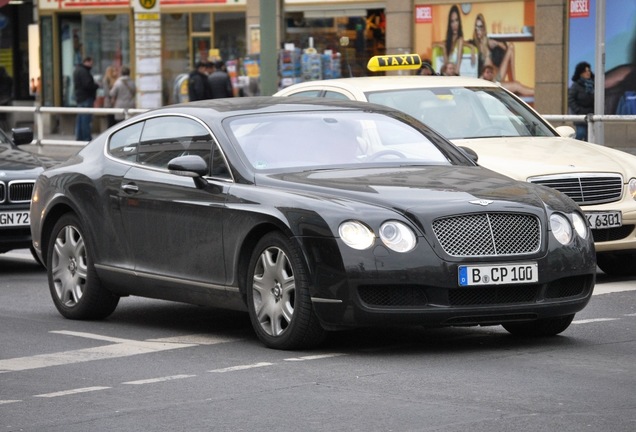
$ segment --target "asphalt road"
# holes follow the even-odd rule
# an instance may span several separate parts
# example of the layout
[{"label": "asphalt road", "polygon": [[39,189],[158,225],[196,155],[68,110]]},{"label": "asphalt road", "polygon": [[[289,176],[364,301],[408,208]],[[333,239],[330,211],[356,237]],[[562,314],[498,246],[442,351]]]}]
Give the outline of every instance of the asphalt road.
[{"label": "asphalt road", "polygon": [[630,279],[610,279],[600,272],[594,298],[562,336],[539,339],[516,339],[499,327],[482,328],[357,330],[332,334],[325,345],[311,352],[266,350],[256,339],[246,314],[138,298],[123,298],[114,314],[108,320],[92,322],[68,321],[59,315],[50,300],[45,273],[24,249],[0,256],[0,431],[94,432],[119,430],[166,431],[482,431],[589,431],[634,432],[636,425],[636,284]]}]

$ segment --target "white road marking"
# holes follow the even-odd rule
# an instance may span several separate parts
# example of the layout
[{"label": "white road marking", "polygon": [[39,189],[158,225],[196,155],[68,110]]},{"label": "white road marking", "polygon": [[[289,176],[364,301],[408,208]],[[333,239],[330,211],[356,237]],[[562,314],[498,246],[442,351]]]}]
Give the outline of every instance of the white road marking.
[{"label": "white road marking", "polygon": [[262,363],[258,363],[247,365],[242,365],[225,368],[212,370],[211,370],[207,372],[216,373],[221,373],[237,371],[250,369],[255,368],[264,367],[273,365],[273,363],[265,362],[260,362]]},{"label": "white road marking", "polygon": [[163,338],[151,339],[146,340],[149,342],[157,342],[176,343],[185,344],[208,345],[213,345],[218,344],[238,341],[242,340],[241,338],[223,337],[218,337],[205,334],[195,334],[191,335],[186,335]]},{"label": "white road marking", "polygon": [[572,321],[572,324],[585,324],[597,322],[601,322],[618,320],[618,318],[598,318],[596,319],[576,320]]},{"label": "white road marking", "polygon": [[0,405],[8,404],[13,403],[22,402],[22,400],[0,400]]},{"label": "white road marking", "polygon": [[109,389],[112,387],[102,387],[97,386],[93,387],[90,387],[74,389],[63,391],[56,392],[45,394],[36,395],[33,397],[48,398],[70,395],[89,392]]},{"label": "white road marking", "polygon": [[84,349],[68,351],[17,358],[0,360],[0,373],[41,368],[45,367],[72,364],[90,361],[117,358],[196,346],[195,344],[175,344],[160,342],[151,342],[114,338],[98,335],[86,333],[59,331],[54,333],[86,337],[93,339],[115,342],[114,344]]},{"label": "white road marking", "polygon": [[319,359],[335,357],[345,355],[347,355],[343,353],[331,353],[327,354],[323,354],[306,356],[293,358],[287,358],[283,360],[285,361],[302,361],[315,360]]},{"label": "white road marking", "polygon": [[622,282],[614,282],[604,283],[601,285],[597,284],[594,289],[593,295],[599,295],[620,292],[632,291],[636,290],[636,284],[632,281],[624,281]]},{"label": "white road marking", "polygon": [[180,379],[184,379],[194,377],[197,375],[174,375],[170,376],[134,381],[124,382],[121,384],[135,385],[139,385],[163,382]]}]

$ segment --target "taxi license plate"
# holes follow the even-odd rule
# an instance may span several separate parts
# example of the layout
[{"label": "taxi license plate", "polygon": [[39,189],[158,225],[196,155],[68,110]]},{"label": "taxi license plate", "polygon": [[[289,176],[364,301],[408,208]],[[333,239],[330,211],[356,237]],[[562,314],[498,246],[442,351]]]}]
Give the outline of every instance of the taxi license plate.
[{"label": "taxi license plate", "polygon": [[12,211],[0,212],[0,227],[25,226],[30,225],[29,212],[27,209],[26,211]]},{"label": "taxi license plate", "polygon": [[538,267],[536,262],[527,262],[529,263],[511,264],[487,265],[469,266],[458,266],[458,278],[460,286],[495,285],[504,284],[514,284],[533,283],[538,282]]},{"label": "taxi license plate", "polygon": [[593,229],[607,229],[622,226],[622,215],[620,211],[611,211],[609,212],[603,212],[585,213],[589,226]]}]

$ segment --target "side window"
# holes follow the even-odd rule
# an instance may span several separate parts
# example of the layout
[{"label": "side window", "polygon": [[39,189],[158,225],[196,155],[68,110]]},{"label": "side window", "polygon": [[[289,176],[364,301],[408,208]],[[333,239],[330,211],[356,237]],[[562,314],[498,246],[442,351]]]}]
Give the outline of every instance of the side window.
[{"label": "side window", "polygon": [[290,97],[320,97],[321,91],[322,90],[305,90],[307,91],[302,91],[288,95]]},{"label": "side window", "polygon": [[168,162],[175,157],[186,155],[199,155],[210,165],[213,141],[206,128],[199,123],[191,119],[177,116],[166,116],[146,120],[138,150],[138,162],[144,165],[162,168],[167,168]]},{"label": "side window", "polygon": [[213,154],[211,172],[211,176],[226,179],[231,179],[231,175],[226,162],[221,151],[216,143],[213,146]]},{"label": "side window", "polygon": [[140,122],[131,125],[114,133],[110,138],[108,149],[109,153],[113,156],[120,159],[131,162],[135,162],[137,157],[137,150],[144,122]]},{"label": "side window", "polygon": [[324,97],[329,99],[348,100],[353,99],[351,98],[350,98],[346,95],[342,93],[333,91],[326,91]]}]

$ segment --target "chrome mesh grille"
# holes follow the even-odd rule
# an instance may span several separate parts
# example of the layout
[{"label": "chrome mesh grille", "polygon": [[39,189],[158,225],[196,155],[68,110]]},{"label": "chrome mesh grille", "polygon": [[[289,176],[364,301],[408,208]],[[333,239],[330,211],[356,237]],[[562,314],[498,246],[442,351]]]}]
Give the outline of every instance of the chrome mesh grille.
[{"label": "chrome mesh grille", "polygon": [[449,255],[459,257],[492,256],[505,256],[529,254],[538,252],[541,242],[541,234],[540,223],[537,217],[531,215],[511,213],[479,213],[438,219],[433,222],[433,230],[437,239],[445,252]]},{"label": "chrome mesh grille", "polygon": [[588,205],[615,202],[621,199],[623,191],[623,181],[621,175],[607,174],[602,175],[584,174],[579,175],[559,176],[549,176],[539,177],[528,179],[532,183],[539,184],[556,189],[572,198],[578,205]]},{"label": "chrome mesh grille", "polygon": [[35,182],[33,180],[29,181],[14,181],[9,183],[8,198],[8,202],[15,203],[20,203],[29,202],[33,191]]}]

